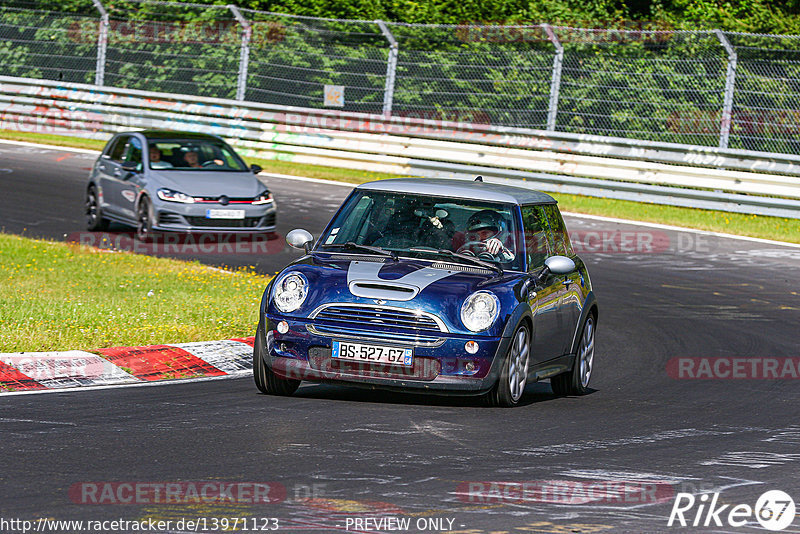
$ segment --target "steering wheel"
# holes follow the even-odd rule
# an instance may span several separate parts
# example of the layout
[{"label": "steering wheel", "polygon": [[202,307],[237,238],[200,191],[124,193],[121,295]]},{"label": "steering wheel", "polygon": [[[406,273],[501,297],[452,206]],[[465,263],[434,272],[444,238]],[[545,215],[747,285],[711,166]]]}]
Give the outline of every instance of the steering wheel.
[{"label": "steering wheel", "polygon": [[479,250],[478,255],[486,251],[486,243],[482,241],[470,241],[463,244],[456,252],[475,256],[477,254],[471,248],[478,248],[483,250]]},{"label": "steering wheel", "polygon": [[202,163],[202,167],[217,166],[221,166],[224,164],[219,160],[208,160]]}]

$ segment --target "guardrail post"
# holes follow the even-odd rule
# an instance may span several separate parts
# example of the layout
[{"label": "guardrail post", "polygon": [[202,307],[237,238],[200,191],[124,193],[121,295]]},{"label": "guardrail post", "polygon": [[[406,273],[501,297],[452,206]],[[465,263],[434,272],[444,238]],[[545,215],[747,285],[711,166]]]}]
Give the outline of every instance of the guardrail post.
[{"label": "guardrail post", "polygon": [[399,49],[398,44],[393,35],[386,25],[384,21],[380,20],[374,21],[379,27],[382,33],[389,43],[390,47],[388,57],[385,83],[383,109],[383,116],[390,117],[392,112],[394,91],[395,89],[396,71]]},{"label": "guardrail post", "polygon": [[242,14],[236,5],[227,5],[227,7],[233,14],[237,21],[242,27],[242,32],[240,52],[239,70],[237,82],[237,87],[236,100],[241,101],[245,99],[248,72],[249,68],[249,55],[250,49],[249,45],[252,34],[252,27],[250,23]]},{"label": "guardrail post", "polygon": [[551,43],[553,44],[556,50],[556,54],[553,61],[553,68],[551,82],[547,121],[546,129],[553,132],[556,128],[556,123],[562,71],[563,65],[564,49],[554,32],[552,28],[549,24],[541,24]]},{"label": "guardrail post", "polygon": [[714,30],[718,39],[728,55],[725,89],[720,131],[719,148],[726,149],[728,146],[732,120],[734,92],[736,72],[738,57],[736,52],[723,32],[718,29]]},{"label": "guardrail post", "polygon": [[95,7],[99,12],[101,16],[97,47],[97,53],[96,70],[95,85],[100,86],[104,85],[105,68],[107,49],[109,21],[109,15],[100,0],[92,0]]}]

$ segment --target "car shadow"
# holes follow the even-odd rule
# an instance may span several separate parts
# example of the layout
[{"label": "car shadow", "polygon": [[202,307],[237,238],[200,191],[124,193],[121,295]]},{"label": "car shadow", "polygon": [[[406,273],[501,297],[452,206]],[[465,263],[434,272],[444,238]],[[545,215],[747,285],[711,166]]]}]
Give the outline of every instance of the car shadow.
[{"label": "car shadow", "polygon": [[[489,408],[487,402],[482,396],[468,395],[449,395],[433,394],[429,392],[411,393],[379,389],[373,389],[340,384],[310,383],[305,383],[293,396],[300,398],[347,402],[443,407],[484,408]],[[553,393],[548,382],[537,382],[527,386],[524,394],[517,407],[528,406],[560,398]],[[590,389],[587,395],[594,394],[598,390]]]}]

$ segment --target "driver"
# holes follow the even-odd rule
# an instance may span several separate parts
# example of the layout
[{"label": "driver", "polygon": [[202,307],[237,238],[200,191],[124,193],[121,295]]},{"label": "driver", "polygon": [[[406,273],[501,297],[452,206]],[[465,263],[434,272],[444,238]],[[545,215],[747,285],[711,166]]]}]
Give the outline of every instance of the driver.
[{"label": "driver", "polygon": [[187,165],[187,166],[197,168],[202,167],[199,161],[199,154],[193,150],[189,150],[184,155],[184,159]]},{"label": "driver", "polygon": [[473,214],[467,222],[466,235],[466,243],[459,248],[458,252],[471,253],[479,257],[488,253],[495,260],[503,263],[511,261],[515,255],[504,243],[508,241],[509,236],[504,219],[495,211],[487,209]]}]

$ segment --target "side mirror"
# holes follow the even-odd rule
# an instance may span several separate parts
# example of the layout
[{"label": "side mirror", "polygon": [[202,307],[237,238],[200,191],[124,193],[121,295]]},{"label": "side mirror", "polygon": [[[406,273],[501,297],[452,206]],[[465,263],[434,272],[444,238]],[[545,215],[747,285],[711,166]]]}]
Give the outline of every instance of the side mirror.
[{"label": "side mirror", "polygon": [[255,174],[259,174],[263,169],[262,167],[256,164],[252,164],[250,167],[251,171]]},{"label": "side mirror", "polygon": [[535,285],[543,282],[549,274],[563,275],[571,272],[575,270],[576,266],[573,260],[564,256],[551,256],[545,260],[545,267],[530,281]]},{"label": "side mirror", "polygon": [[121,164],[121,166],[122,170],[126,172],[132,173],[137,172],[137,170],[139,163],[126,161]]},{"label": "side mirror", "polygon": [[575,270],[576,266],[573,260],[564,256],[553,256],[545,259],[545,265],[551,273],[559,275],[567,274]]},{"label": "side mirror", "polygon": [[290,247],[298,249],[304,249],[307,253],[310,249],[310,246],[314,239],[312,234],[303,229],[295,229],[286,234],[286,242]]}]

